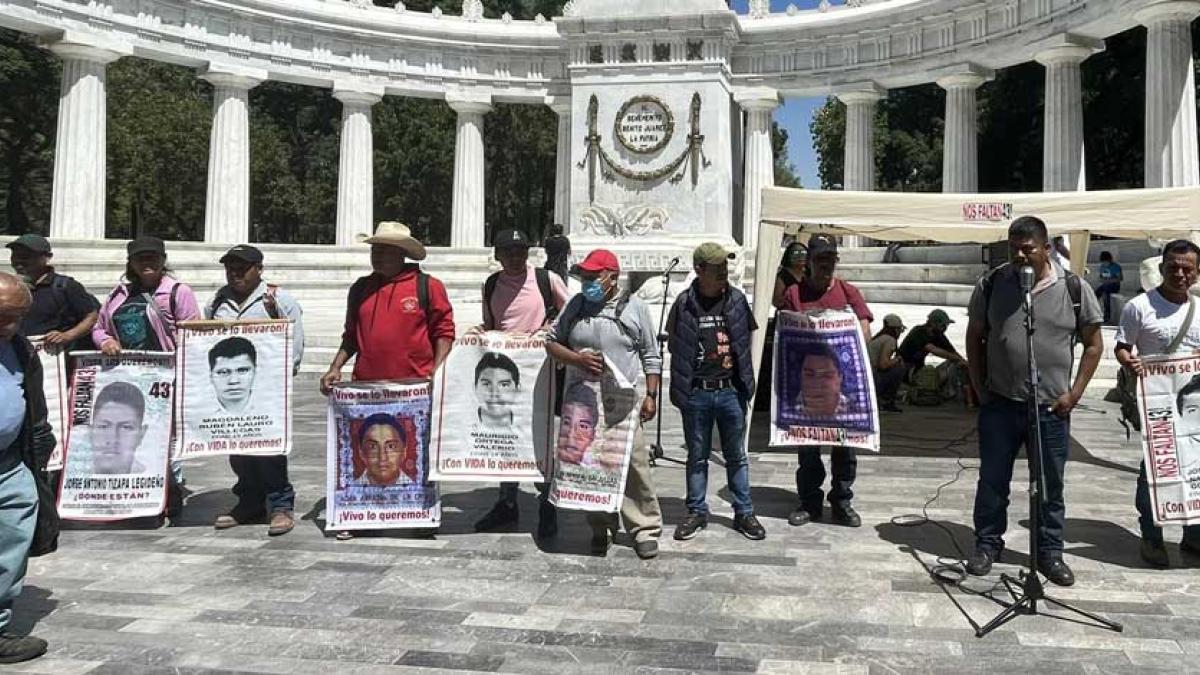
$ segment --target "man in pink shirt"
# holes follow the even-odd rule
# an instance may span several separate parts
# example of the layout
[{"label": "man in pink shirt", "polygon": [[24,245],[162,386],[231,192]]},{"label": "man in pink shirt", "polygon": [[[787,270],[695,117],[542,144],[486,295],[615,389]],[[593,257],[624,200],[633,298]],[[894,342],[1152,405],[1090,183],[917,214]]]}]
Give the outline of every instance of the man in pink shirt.
[{"label": "man in pink shirt", "polygon": [[[494,255],[502,266],[502,270],[489,276],[482,287],[483,309],[483,329],[515,333],[532,333],[540,330],[555,318],[567,300],[568,292],[564,281],[557,275],[542,269],[536,269],[528,263],[529,240],[521,230],[505,229],[498,232],[494,239]],[[475,524],[476,531],[488,531],[515,526],[519,519],[517,500],[519,485],[514,482],[501,483],[499,499],[490,511]],[[547,483],[537,484],[539,495],[539,522],[537,532],[538,538],[550,538],[558,532],[556,510],[547,500]]]}]

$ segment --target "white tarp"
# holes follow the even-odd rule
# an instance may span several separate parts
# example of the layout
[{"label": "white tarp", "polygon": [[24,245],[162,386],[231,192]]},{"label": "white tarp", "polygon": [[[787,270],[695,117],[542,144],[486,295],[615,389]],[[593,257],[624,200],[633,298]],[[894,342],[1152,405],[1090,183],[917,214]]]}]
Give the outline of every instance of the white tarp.
[{"label": "white tarp", "polygon": [[[1083,274],[1091,234],[1132,239],[1192,238],[1194,230],[1200,230],[1200,187],[1039,193],[936,193],[825,191],[772,187],[762,189],[762,211],[756,246],[754,312],[758,324],[765,327],[770,311],[771,290],[782,253],[781,243],[784,233],[859,235],[885,241],[929,240],[944,243],[989,243],[1004,241],[1011,221],[1023,215],[1035,215],[1046,223],[1051,234],[1069,236],[1073,272]],[[760,366],[765,330],[753,333],[753,358],[756,373]]]}]

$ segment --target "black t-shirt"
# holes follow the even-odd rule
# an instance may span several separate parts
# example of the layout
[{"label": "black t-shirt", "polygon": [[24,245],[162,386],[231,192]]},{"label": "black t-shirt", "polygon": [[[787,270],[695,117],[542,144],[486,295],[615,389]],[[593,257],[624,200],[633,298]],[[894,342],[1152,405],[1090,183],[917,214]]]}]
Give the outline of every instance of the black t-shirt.
[{"label": "black t-shirt", "polygon": [[148,303],[145,295],[134,288],[120,307],[114,312],[111,319],[118,339],[123,349],[134,350],[160,351],[161,347],[157,336],[149,322],[148,311],[155,311],[148,307]]},{"label": "black t-shirt", "polygon": [[72,278],[50,271],[31,289],[32,303],[28,312],[22,320],[19,332],[25,336],[38,336],[53,331],[64,331],[73,328],[88,314],[98,310],[100,306],[96,298],[87,292],[82,285]]},{"label": "black t-shirt", "polygon": [[952,353],[958,353],[952,343],[942,334],[935,334],[927,325],[920,325],[911,330],[898,349],[901,357],[907,364],[918,368],[923,366],[928,353],[925,349],[927,345],[932,345]]},{"label": "black t-shirt", "polygon": [[702,312],[698,317],[698,327],[700,342],[695,368],[693,374],[693,379],[716,380],[732,377],[734,364],[725,314],[725,297],[709,298],[697,295],[697,299]]}]

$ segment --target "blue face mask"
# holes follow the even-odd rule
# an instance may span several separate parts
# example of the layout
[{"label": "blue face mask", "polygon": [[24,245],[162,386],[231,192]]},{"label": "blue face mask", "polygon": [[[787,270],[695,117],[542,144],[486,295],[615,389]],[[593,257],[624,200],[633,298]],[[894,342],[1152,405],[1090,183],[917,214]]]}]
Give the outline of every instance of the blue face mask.
[{"label": "blue face mask", "polygon": [[606,293],[602,285],[597,278],[592,280],[584,281],[581,286],[581,292],[587,301],[594,303],[598,303],[603,302]]}]

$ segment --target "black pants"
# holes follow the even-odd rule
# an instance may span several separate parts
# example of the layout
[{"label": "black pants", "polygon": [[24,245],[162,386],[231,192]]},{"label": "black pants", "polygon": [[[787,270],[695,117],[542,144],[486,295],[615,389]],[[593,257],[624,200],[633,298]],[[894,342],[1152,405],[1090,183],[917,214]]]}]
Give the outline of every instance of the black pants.
[{"label": "black pants", "polygon": [[287,457],[282,455],[262,456],[230,455],[230,464],[238,479],[232,490],[237,497],[240,510],[259,512],[266,503],[268,513],[279,511],[292,511],[294,507],[295,492],[288,478]]},{"label": "black pants", "polygon": [[[820,512],[825,494],[822,489],[826,474],[819,447],[803,448],[798,451],[799,466],[796,472],[797,492],[801,507],[811,512]],[[832,506],[842,508],[849,506],[853,497],[852,486],[856,477],[857,462],[856,449],[847,447],[834,446],[831,451],[831,468],[832,476],[828,498]]]}]

